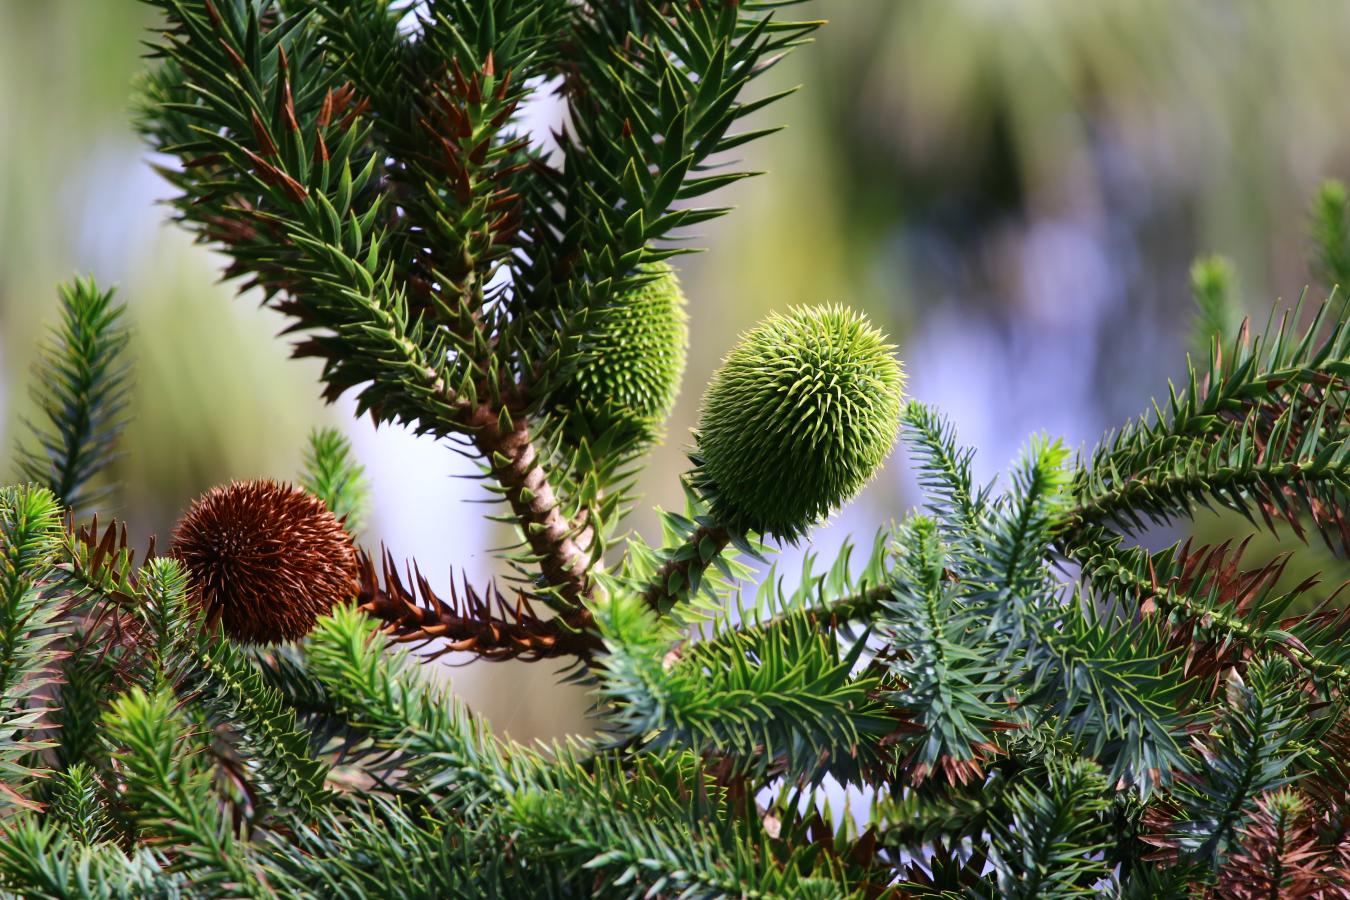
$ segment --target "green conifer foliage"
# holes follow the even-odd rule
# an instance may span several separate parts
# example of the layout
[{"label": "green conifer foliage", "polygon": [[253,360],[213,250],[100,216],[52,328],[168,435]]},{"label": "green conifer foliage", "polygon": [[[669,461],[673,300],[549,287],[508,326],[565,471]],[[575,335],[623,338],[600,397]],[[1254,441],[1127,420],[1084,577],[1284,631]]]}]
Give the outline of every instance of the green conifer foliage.
[{"label": "green conifer foliage", "polygon": [[1216,254],[1195,260],[1190,272],[1192,295],[1196,304],[1196,317],[1193,332],[1192,347],[1198,357],[1207,356],[1213,342],[1222,342],[1226,336],[1236,333],[1242,318],[1240,304],[1235,295],[1236,276],[1232,262],[1223,256]]},{"label": "green conifer foliage", "polygon": [[882,334],[861,315],[841,306],[798,308],[785,315],[775,314],[742,338],[718,370],[704,398],[697,439],[699,470],[693,479],[708,501],[713,515],[735,532],[754,531],[791,540],[855,495],[876,472],[892,448],[898,430],[904,380],[902,368]]},{"label": "green conifer foliage", "polygon": [[104,491],[90,489],[89,480],[111,460],[115,441],[122,428],[126,393],[126,368],[120,357],[129,337],[122,320],[126,307],[114,302],[113,290],[101,291],[92,279],[75,279],[59,288],[61,320],[44,344],[32,391],[42,411],[42,419],[30,424],[36,449],[26,447],[20,458],[21,475],[27,480],[48,487],[65,506],[84,511],[100,499]]}]

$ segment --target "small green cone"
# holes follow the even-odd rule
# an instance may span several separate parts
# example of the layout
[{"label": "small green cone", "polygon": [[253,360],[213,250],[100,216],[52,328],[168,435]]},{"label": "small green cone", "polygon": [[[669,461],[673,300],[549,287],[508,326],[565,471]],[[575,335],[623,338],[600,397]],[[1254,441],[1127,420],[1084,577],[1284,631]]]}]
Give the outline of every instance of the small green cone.
[{"label": "small green cone", "polygon": [[567,431],[574,436],[594,437],[618,432],[630,440],[648,442],[656,437],[675,402],[686,361],[689,333],[685,302],[675,271],[669,264],[662,262],[645,267],[650,279],[591,314],[572,383],[553,398],[553,408],[567,411]]},{"label": "small green cone", "polygon": [[904,381],[903,369],[883,335],[861,315],[841,306],[792,309],[787,315],[774,314],[741,339],[715,374],[703,401],[691,482],[707,501],[715,518],[735,533],[751,531],[791,541],[856,494],[876,472],[892,448],[898,432]]}]

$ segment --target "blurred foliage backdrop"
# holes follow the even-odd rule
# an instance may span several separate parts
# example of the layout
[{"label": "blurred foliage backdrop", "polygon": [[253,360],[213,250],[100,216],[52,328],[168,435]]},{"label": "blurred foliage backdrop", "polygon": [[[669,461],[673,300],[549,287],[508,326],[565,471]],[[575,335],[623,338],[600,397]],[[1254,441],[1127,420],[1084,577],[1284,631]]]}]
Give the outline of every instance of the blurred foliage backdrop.
[{"label": "blurred foliage backdrop", "polygon": [[[953,415],[963,441],[980,447],[979,471],[989,476],[1003,468],[1031,432],[1044,429],[1081,444],[1136,412],[1181,369],[1192,314],[1185,271],[1196,252],[1224,251],[1238,263],[1244,302],[1262,320],[1274,299],[1296,297],[1307,281],[1304,209],[1322,176],[1350,174],[1350,5],[1340,0],[822,0],[813,11],[831,21],[812,50],[795,55],[775,74],[780,84],[805,87],[773,112],[789,129],[751,151],[768,176],[743,183],[726,199],[742,208],[704,236],[713,252],[683,261],[695,336],[682,401],[644,479],[649,502],[678,507],[683,453],[702,387],[735,336],[771,309],[835,299],[863,308],[899,342],[915,395]],[[78,270],[119,285],[136,323],[134,413],[116,475],[124,484],[115,512],[140,536],[166,535],[179,511],[203,488],[234,477],[293,477],[308,428],[324,420],[344,424],[373,477],[378,505],[366,541],[415,558],[444,586],[452,564],[473,580],[490,576],[497,536],[462,499],[481,497],[468,465],[446,450],[350,420],[350,407],[322,408],[312,366],[289,361],[277,320],[217,283],[218,262],[164,222],[164,187],[129,127],[130,93],[151,14],[134,0],[0,0],[0,468],[27,408],[23,383],[58,281]],[[517,664],[461,669],[455,684],[499,725],[521,739],[582,728],[583,697],[553,694],[548,673]],[[912,502],[911,479],[899,456],[863,498],[816,537],[832,548],[849,532],[863,538]],[[653,517],[639,512],[634,525],[650,529]]]}]

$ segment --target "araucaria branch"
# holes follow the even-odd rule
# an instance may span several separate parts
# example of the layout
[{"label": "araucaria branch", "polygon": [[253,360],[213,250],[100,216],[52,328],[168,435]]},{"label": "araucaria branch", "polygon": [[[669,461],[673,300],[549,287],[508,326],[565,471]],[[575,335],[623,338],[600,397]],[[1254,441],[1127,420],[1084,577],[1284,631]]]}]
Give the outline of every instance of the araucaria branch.
[{"label": "araucaria branch", "polygon": [[[685,509],[662,512],[659,541],[624,531],[644,453],[665,433],[690,348],[689,308],[675,267],[695,227],[729,211],[701,199],[747,176],[728,153],[775,131],[746,121],[782,97],[755,82],[822,24],[791,19],[795,0],[149,0],[160,18],[139,100],[139,128],[163,159],[178,223],[225,257],[225,277],[289,318],[295,354],[322,360],[321,395],[476,459],[512,535],[499,582],[434,590],[423,569],[458,563],[452,534],[441,559],[412,561],[362,541],[372,490],[345,437],[329,428],[296,450],[297,482],[241,479],[186,498],[172,539],[135,554],[122,524],[85,518],[106,496],[127,400],[123,308],[89,279],[67,285],[34,382],[40,416],[23,440],[15,484],[0,489],[0,894],[19,897],[417,898],[1350,897],[1350,613],[1336,592],[1284,578],[1289,556],[1259,558],[1249,541],[1147,548],[1151,524],[1185,525],[1197,507],[1226,509],[1289,543],[1314,535],[1343,555],[1350,540],[1350,318],[1337,290],[1257,332],[1237,313],[1232,265],[1207,257],[1192,272],[1202,350],[1164,402],[1077,457],[1052,437],[1032,437],[1003,486],[974,482],[973,455],[938,411],[906,398],[896,347],[862,314],[838,303],[781,308],[737,340],[708,384],[688,451]],[[498,737],[420,664],[449,655],[458,661],[548,661],[591,692],[594,733],[542,747]],[[800,543],[876,478],[900,442],[919,479],[923,509],[889,511],[862,555],[851,542],[826,561],[810,552],[794,585],[769,560],[781,545]],[[1344,187],[1329,184],[1313,204],[1318,277],[1350,280],[1350,209]],[[566,123],[548,137],[526,130],[523,102],[557,103]]]}]

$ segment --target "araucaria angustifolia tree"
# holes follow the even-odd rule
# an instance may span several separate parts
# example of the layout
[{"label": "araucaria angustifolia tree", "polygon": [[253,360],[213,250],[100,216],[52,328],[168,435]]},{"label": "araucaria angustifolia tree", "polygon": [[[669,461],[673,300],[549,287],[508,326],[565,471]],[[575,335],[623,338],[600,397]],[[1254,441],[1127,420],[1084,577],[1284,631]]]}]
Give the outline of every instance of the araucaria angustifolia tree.
[{"label": "araucaria angustifolia tree", "polygon": [[[159,553],[135,554],[119,525],[90,519],[123,416],[122,309],[88,280],[69,284],[36,381],[40,411],[13,485],[0,491],[0,892],[21,897],[779,897],[1350,897],[1350,628],[1332,590],[1282,581],[1283,559],[1243,563],[1245,543],[1148,549],[1137,540],[1153,522],[1184,522],[1198,506],[1236,511],[1256,528],[1350,552],[1350,321],[1335,289],[1257,331],[1234,315],[1232,267],[1211,258],[1195,267],[1200,359],[1161,404],[1080,456],[1050,438],[1032,438],[1003,487],[974,483],[971,456],[936,410],[903,398],[904,372],[887,339],[847,306],[795,307],[773,315],[741,339],[707,387],[685,477],[689,507],[666,514],[659,544],[624,531],[635,472],[670,411],[684,367],[689,324],[672,261],[692,228],[728,211],[700,200],[746,175],[727,152],[771,133],[744,121],[775,101],[751,83],[816,30],[781,0],[151,0],[163,17],[138,107],[146,140],[166,158],[178,222],[228,259],[226,275],[292,320],[296,355],[321,358],[325,399],[354,394],[359,411],[475,457],[518,539],[501,582],[438,595],[397,555],[355,545],[368,488],[344,438],[325,430],[297,452],[298,483],[235,482],[192,501]],[[537,748],[497,737],[418,664],[441,656],[542,661],[591,689],[598,735]],[[740,586],[860,491],[900,437],[926,494],[925,505],[821,567],[813,556],[792,589],[770,571],[753,599]],[[1330,184],[1314,204],[1319,282],[1350,280],[1346,192]],[[520,104],[539,91],[557,95],[569,116],[551,142],[522,131]]]}]

